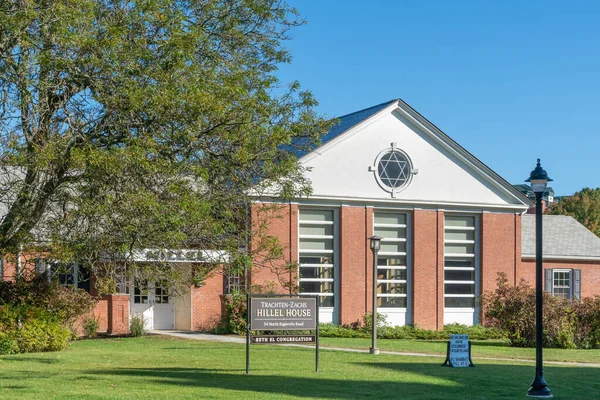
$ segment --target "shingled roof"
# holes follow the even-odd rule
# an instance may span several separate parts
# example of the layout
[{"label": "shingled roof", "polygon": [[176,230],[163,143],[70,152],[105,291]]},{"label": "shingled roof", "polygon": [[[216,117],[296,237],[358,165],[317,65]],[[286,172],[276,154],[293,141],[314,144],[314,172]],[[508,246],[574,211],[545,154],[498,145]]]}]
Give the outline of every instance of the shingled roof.
[{"label": "shingled roof", "polygon": [[[393,103],[398,101],[398,99],[393,99],[377,105],[335,118],[338,120],[325,135],[321,139],[319,146],[324,144],[328,142],[362,122],[369,118]],[[311,151],[295,151],[296,157],[301,157]],[[312,150],[318,146],[313,146]]]},{"label": "shingled roof", "polygon": [[[553,215],[543,215],[543,259],[570,260],[596,260],[600,261],[600,238],[590,231],[571,216]],[[526,214],[522,216],[522,256],[527,258],[535,257],[535,215]]]}]

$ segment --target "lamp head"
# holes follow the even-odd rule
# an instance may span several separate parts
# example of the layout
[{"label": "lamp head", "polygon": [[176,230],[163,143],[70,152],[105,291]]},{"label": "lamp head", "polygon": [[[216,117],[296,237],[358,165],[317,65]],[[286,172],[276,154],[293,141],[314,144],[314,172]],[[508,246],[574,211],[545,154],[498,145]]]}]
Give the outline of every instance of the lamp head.
[{"label": "lamp head", "polygon": [[379,251],[380,247],[381,240],[382,238],[376,235],[373,236],[369,238],[370,242],[370,246],[371,250],[375,251]]},{"label": "lamp head", "polygon": [[541,166],[539,157],[537,160],[537,164],[535,168],[530,174],[530,177],[524,182],[529,182],[534,193],[539,194],[543,194],[547,187],[547,183],[554,180],[549,177],[547,173]]}]

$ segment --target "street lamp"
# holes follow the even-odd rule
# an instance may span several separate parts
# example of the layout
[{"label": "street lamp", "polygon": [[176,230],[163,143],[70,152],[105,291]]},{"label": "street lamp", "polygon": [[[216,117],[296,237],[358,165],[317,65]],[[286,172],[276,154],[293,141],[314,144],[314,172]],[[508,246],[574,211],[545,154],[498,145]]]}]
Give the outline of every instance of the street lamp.
[{"label": "street lamp", "polygon": [[376,345],[377,335],[377,271],[378,253],[380,249],[381,240],[382,238],[376,235],[369,238],[370,242],[370,247],[373,253],[373,285],[372,300],[373,304],[372,327],[372,345],[370,349],[370,354],[379,354],[379,350]]},{"label": "street lamp", "polygon": [[542,279],[542,264],[542,198],[547,186],[547,182],[552,181],[548,176],[547,172],[541,167],[540,159],[537,159],[537,166],[531,173],[529,178],[524,182],[530,182],[531,186],[536,198],[536,366],[535,377],[527,394],[528,397],[543,398],[549,398],[553,397],[551,391],[548,387],[543,375],[542,335],[543,330],[542,321],[543,304]]}]

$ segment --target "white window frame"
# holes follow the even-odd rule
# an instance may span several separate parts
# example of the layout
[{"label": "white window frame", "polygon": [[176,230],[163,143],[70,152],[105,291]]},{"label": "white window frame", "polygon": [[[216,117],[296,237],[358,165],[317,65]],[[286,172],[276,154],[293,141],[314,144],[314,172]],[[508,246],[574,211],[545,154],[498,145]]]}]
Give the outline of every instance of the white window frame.
[{"label": "white window frame", "polygon": [[[381,243],[405,243],[405,252],[389,252],[379,251],[377,256],[400,257],[404,257],[406,261],[406,265],[402,266],[381,266],[377,265],[377,270],[404,270],[406,278],[402,280],[392,279],[377,279],[377,284],[382,283],[404,283],[406,286],[406,294],[382,293],[377,293],[377,298],[381,298],[402,297],[406,298],[406,307],[387,307],[377,306],[382,311],[399,311],[406,312],[410,307],[410,297],[411,289],[410,285],[411,279],[410,256],[409,258],[410,236],[409,230],[410,222],[410,213],[403,211],[381,210],[373,210],[373,232],[374,236],[377,228],[393,228],[405,230],[405,238],[388,238],[382,237]],[[376,214],[400,215],[404,215],[405,219],[405,224],[394,224],[376,223]]]},{"label": "white window frame", "polygon": [[[480,246],[479,239],[479,215],[467,213],[460,213],[444,212],[444,286],[444,310],[451,312],[471,312],[475,313],[477,308],[477,299],[479,295],[479,287],[480,263],[479,250]],[[462,280],[458,281],[445,279],[445,270],[474,271],[474,280]],[[472,284],[474,287],[473,294],[446,294],[446,284]],[[450,226],[446,225],[446,217],[464,217],[473,218],[474,227],[464,227]],[[446,307],[446,298],[474,298],[474,307]],[[445,253],[446,244],[473,244],[473,253]],[[474,258],[473,267],[446,267],[446,259],[450,258]],[[473,231],[473,240],[460,240],[446,239],[446,231]]]},{"label": "white window frame", "polygon": [[[555,288],[558,286],[555,284],[556,280],[556,273],[568,273],[568,280],[569,284],[568,285],[569,293],[567,299],[572,301],[573,297],[573,269],[566,269],[562,268],[564,269],[552,269],[552,295],[556,297]],[[564,288],[564,286],[559,286],[560,288]]]},{"label": "white window frame", "polygon": [[[333,322],[337,320],[335,310],[339,309],[339,298],[337,295],[339,291],[339,280],[336,278],[339,276],[338,265],[338,254],[337,250],[338,246],[337,224],[338,216],[337,210],[330,207],[314,207],[299,207],[298,212],[298,224],[297,228],[298,236],[298,276],[297,283],[299,289],[302,282],[313,282],[318,283],[327,282],[331,282],[334,293],[322,292],[303,292],[299,290],[299,294],[323,297],[333,297],[333,306],[320,306],[320,311],[332,313]],[[324,268],[331,268],[332,272],[333,278],[301,278],[301,267]],[[327,250],[301,249],[301,239],[332,240],[332,250]],[[300,233],[301,227],[306,225],[323,226],[332,226],[332,235],[304,235]],[[328,221],[321,221],[301,220],[302,211],[312,211],[326,211],[331,212],[332,220]],[[333,258],[333,263],[323,264],[299,263],[304,254],[316,254],[329,255]]]}]

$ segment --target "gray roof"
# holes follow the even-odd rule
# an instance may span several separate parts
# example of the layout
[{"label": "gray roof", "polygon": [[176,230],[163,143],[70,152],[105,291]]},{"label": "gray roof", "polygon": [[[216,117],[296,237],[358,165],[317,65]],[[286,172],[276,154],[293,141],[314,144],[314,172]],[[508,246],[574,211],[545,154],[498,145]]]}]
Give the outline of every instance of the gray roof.
[{"label": "gray roof", "polygon": [[[320,146],[328,142],[369,118],[393,103],[399,100],[395,99],[361,110],[336,118],[337,122],[331,127],[330,131],[323,136],[319,145]],[[295,152],[297,157],[301,157],[310,152],[306,150]],[[312,146],[311,152],[314,149],[319,146]]]},{"label": "gray roof", "polygon": [[[596,260],[600,261],[600,238],[590,231],[571,216],[553,215],[543,215],[543,255],[544,259],[584,260]],[[525,213],[522,217],[522,257],[535,257],[535,215]]]}]

